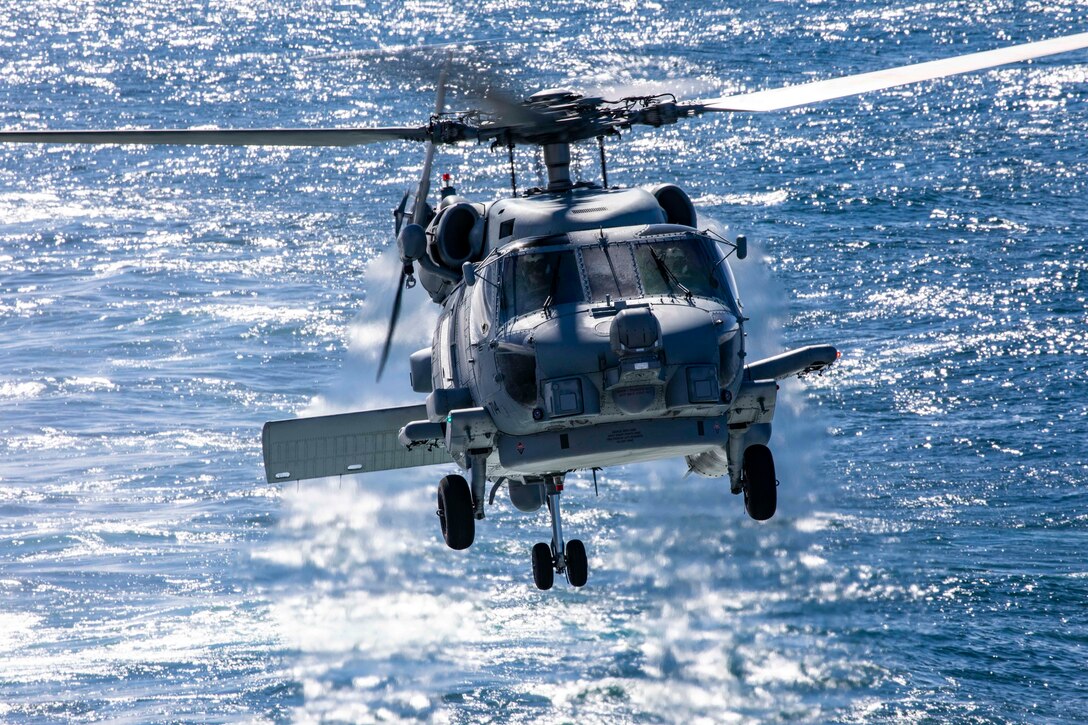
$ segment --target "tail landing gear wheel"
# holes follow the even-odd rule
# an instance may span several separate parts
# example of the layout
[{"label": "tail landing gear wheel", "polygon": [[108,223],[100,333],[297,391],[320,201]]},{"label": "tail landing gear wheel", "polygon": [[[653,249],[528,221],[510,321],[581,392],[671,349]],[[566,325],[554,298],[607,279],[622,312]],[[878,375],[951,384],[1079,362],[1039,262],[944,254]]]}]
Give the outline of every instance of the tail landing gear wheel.
[{"label": "tail landing gear wheel", "polygon": [[452,549],[461,550],[468,548],[474,542],[475,525],[474,512],[471,494],[468,484],[464,478],[458,475],[449,475],[441,479],[438,488],[438,514],[445,543]]},{"label": "tail landing gear wheel", "polygon": [[751,518],[760,521],[768,520],[775,514],[777,502],[777,483],[773,458],[770,449],[764,445],[752,445],[745,450],[743,461],[743,487],[745,508]]},{"label": "tail landing gear wheel", "polygon": [[538,589],[543,590],[548,590],[553,586],[554,580],[554,572],[552,555],[550,546],[546,543],[541,542],[534,545],[532,552],[532,564],[534,581]]},{"label": "tail landing gear wheel", "polygon": [[566,555],[566,573],[568,581],[573,587],[581,587],[585,585],[588,577],[588,565],[585,547],[582,541],[577,539],[572,539],[566,543],[565,551]]}]

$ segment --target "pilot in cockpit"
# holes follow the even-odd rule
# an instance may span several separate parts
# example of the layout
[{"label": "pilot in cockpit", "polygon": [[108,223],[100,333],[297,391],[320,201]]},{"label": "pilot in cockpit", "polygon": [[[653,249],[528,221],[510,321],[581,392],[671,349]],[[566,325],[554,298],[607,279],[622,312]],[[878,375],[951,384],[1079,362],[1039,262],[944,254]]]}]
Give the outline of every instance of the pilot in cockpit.
[{"label": "pilot in cockpit", "polygon": [[552,279],[556,272],[554,268],[558,261],[557,255],[547,254],[530,254],[518,257],[517,274],[517,306],[519,311],[537,309],[543,307],[552,285]]},{"label": "pilot in cockpit", "polygon": [[537,310],[582,300],[583,294],[577,265],[572,251],[564,251],[522,254],[507,260],[503,275],[503,292],[504,308],[508,314],[516,316]]}]

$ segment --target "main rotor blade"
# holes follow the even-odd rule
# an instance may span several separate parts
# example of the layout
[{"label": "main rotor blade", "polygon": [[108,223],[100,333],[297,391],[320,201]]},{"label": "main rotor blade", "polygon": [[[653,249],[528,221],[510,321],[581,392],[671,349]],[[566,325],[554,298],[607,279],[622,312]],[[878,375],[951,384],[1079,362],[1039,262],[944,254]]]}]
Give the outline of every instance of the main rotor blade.
[{"label": "main rotor blade", "polygon": [[780,110],[912,83],[980,70],[1002,65],[1080,49],[1088,47],[1088,32],[988,51],[973,53],[935,61],[931,61],[781,88],[736,95],[698,102],[700,112],[712,111],[731,112],[759,112]]},{"label": "main rotor blade", "polygon": [[427,142],[425,146],[425,154],[421,178],[416,190],[415,199],[411,218],[411,222],[425,227],[427,220],[427,198],[430,192],[430,177],[432,172],[433,160],[436,148],[434,142]]},{"label": "main rotor blade", "polygon": [[308,128],[280,129],[220,129],[88,130],[0,131],[0,143],[134,144],[143,145],[172,144],[250,146],[349,146],[396,140],[424,141],[430,138],[427,127],[390,127],[386,128],[354,128],[312,129]]},{"label": "main rotor blade", "polygon": [[[427,208],[427,199],[429,195],[433,162],[436,147],[434,143],[430,141],[425,146],[426,150],[420,182],[417,186],[412,217],[412,222],[422,226],[426,224]],[[450,60],[447,56],[437,79],[435,117],[439,116],[444,112],[445,104],[446,84],[450,66]]]}]

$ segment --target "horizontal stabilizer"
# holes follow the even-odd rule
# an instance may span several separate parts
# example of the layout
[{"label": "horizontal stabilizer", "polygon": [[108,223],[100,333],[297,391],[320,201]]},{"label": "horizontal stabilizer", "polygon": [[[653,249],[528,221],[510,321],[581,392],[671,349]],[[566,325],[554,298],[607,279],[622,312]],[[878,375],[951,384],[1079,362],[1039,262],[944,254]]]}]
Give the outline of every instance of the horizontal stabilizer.
[{"label": "horizontal stabilizer", "polygon": [[837,360],[839,353],[833,345],[823,344],[796,349],[773,357],[763,359],[745,366],[745,379],[753,381],[762,380],[776,380],[788,377],[822,370]]},{"label": "horizontal stabilizer", "polygon": [[424,404],[343,414],[268,422],[263,427],[263,451],[266,476],[269,483],[447,463],[452,460],[443,447],[420,446],[408,451],[398,440],[400,429],[413,420],[426,419],[427,413]]}]

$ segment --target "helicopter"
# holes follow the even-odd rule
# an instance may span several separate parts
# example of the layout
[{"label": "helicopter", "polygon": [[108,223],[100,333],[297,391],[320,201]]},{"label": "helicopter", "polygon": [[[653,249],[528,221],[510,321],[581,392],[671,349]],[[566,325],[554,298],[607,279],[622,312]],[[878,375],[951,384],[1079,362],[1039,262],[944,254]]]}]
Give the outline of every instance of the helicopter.
[{"label": "helicopter", "polygon": [[[446,112],[447,63],[440,72],[435,111],[424,126],[360,128],[178,129],[1,131],[0,142],[294,146],[342,146],[397,141],[425,143],[424,167],[414,193],[406,193],[392,214],[400,273],[377,373],[380,379],[388,361],[405,290],[420,285],[440,310],[431,345],[408,356],[409,381],[423,402],[397,407],[267,422],[261,431],[265,473],[269,483],[453,463],[465,474],[445,474],[437,486],[437,514],[444,543],[454,550],[468,549],[500,486],[518,511],[550,513],[551,539],[531,547],[533,583],[541,590],[551,589],[558,574],[576,588],[588,581],[588,557],[581,539],[564,540],[560,503],[566,474],[630,463],[683,457],[691,474],[726,478],[751,518],[764,522],[777,512],[777,482],[770,439],[780,380],[826,370],[840,355],[831,344],[812,345],[750,362],[745,349],[746,318],[729,260],[747,257],[746,237],[726,238],[718,226],[703,224],[688,193],[672,183],[622,189],[608,184],[605,141],[637,126],[657,128],[711,113],[771,112],[1087,48],[1088,32],[878,71],[692,102],[668,93],[607,99],[562,88],[544,89],[519,102],[486,92],[487,109]],[[434,205],[430,204],[433,157],[438,146],[473,142],[509,152],[511,196],[484,203],[461,197],[446,176]],[[546,168],[547,184],[518,191],[513,151],[518,145],[538,148]],[[571,144],[596,140],[600,154],[601,183],[572,180]]]}]

